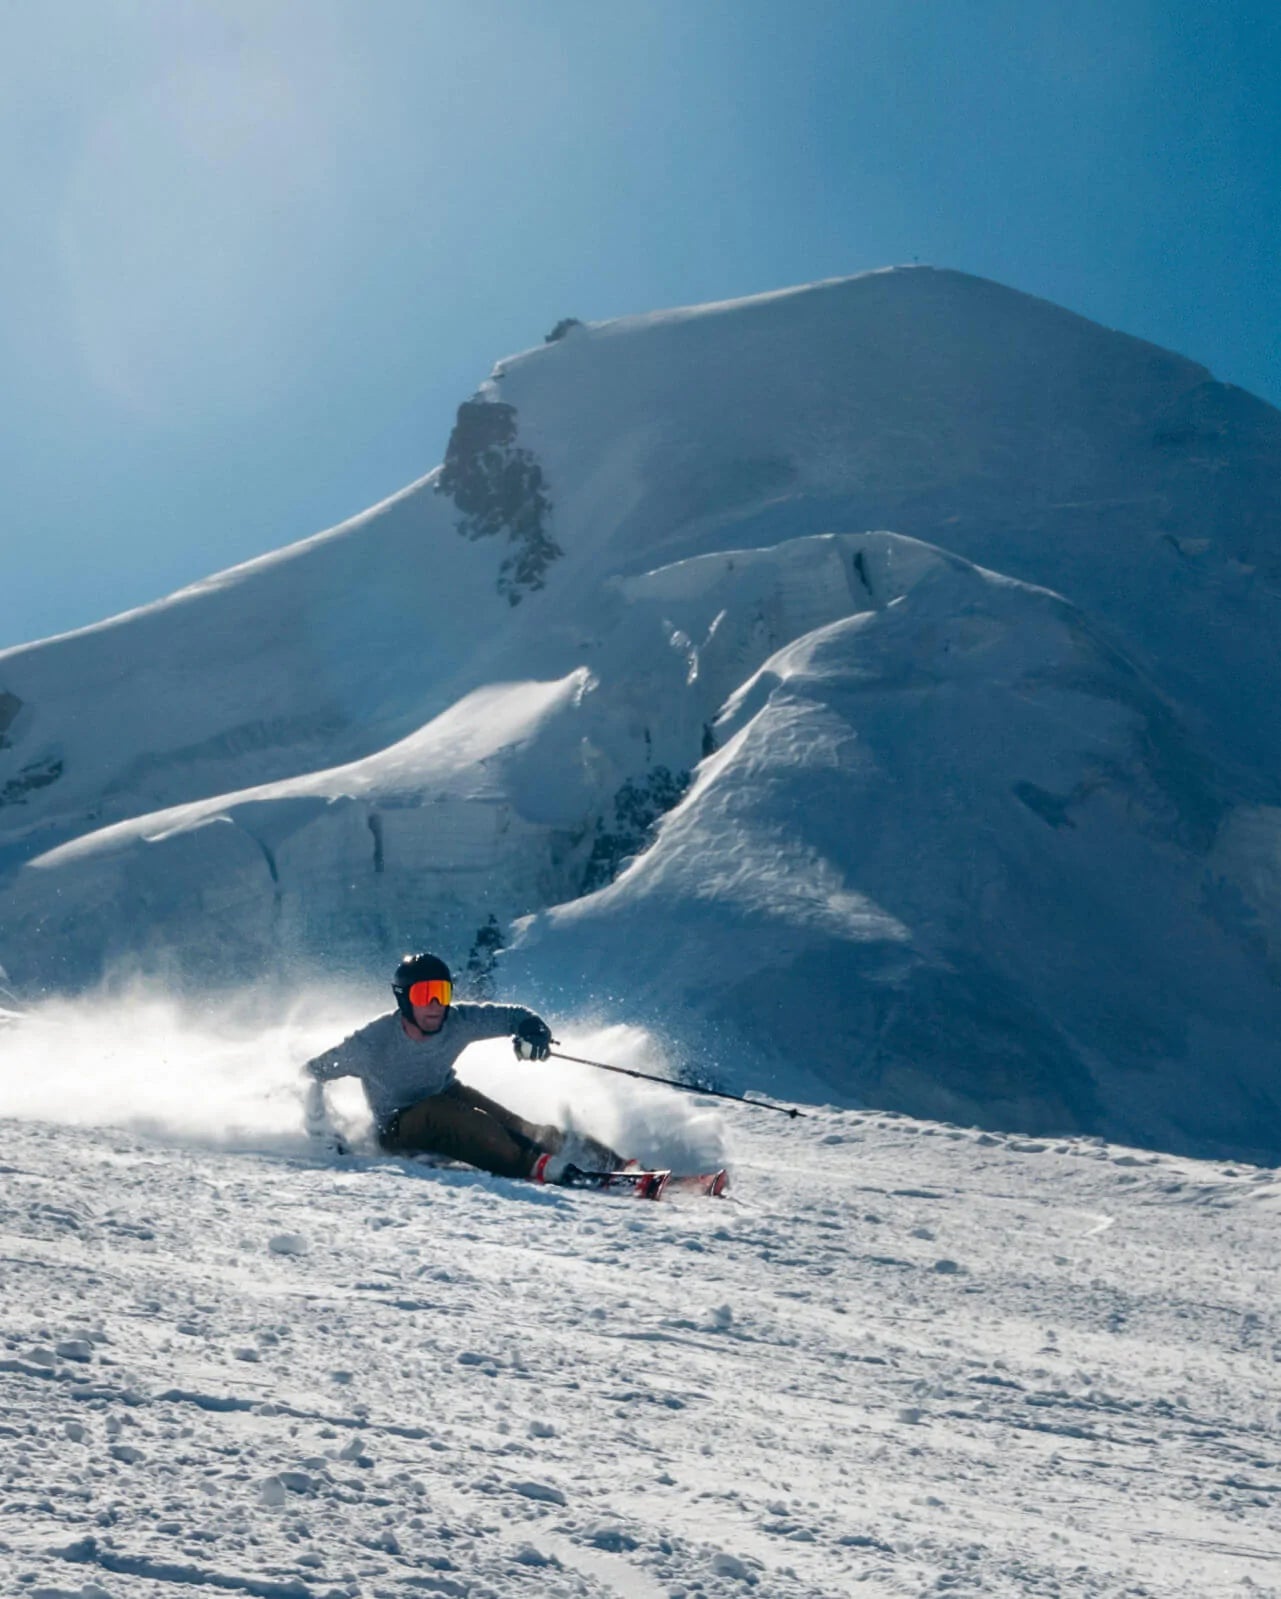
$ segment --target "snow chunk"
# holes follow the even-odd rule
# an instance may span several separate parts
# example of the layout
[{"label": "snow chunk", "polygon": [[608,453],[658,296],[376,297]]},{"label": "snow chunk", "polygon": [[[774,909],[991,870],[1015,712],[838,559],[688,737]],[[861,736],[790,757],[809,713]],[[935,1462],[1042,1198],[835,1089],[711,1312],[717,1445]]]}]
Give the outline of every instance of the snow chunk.
[{"label": "snow chunk", "polygon": [[567,1498],[563,1491],[553,1485],[532,1480],[523,1480],[510,1483],[511,1491],[533,1500],[557,1504],[563,1506],[567,1504]]},{"label": "snow chunk", "polygon": [[711,1563],[715,1574],[755,1585],[758,1579],[743,1560],[723,1550],[715,1555]]},{"label": "snow chunk", "polygon": [[531,1567],[547,1567],[559,1564],[553,1557],[546,1554],[531,1544],[526,1543],[521,1545],[513,1557],[516,1563]]},{"label": "snow chunk", "polygon": [[621,1553],[634,1550],[638,1547],[638,1540],[617,1523],[609,1522],[601,1522],[587,1527],[584,1536],[586,1542],[594,1547],[615,1553]]},{"label": "snow chunk", "polygon": [[303,1235],[294,1233],[283,1233],[275,1235],[269,1240],[268,1247],[273,1254],[300,1256],[308,1253],[310,1246],[308,1241]]}]

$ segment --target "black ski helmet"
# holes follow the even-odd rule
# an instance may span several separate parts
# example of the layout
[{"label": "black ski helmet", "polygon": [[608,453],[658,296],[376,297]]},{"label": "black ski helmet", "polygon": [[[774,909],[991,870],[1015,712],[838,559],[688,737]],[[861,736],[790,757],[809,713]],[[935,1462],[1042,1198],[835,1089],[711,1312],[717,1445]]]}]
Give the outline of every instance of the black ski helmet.
[{"label": "black ski helmet", "polygon": [[438,957],[429,953],[405,954],[392,977],[392,987],[399,1011],[409,1020],[413,1020],[412,1007],[409,1000],[409,991],[412,985],[420,981],[441,980],[452,982],[452,975],[446,963]]}]

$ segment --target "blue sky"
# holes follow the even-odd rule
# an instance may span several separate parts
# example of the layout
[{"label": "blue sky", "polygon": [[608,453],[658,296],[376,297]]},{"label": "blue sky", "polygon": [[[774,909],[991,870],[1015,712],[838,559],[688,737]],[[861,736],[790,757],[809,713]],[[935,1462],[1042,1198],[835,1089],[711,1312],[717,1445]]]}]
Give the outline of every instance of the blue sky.
[{"label": "blue sky", "polygon": [[626,7],[585,0],[207,0],[66,0],[43,6],[0,7],[0,363],[0,647],[87,623],[340,521],[426,472],[441,459],[455,409],[501,356],[537,343],[562,315],[591,319],[754,292],[914,259],[987,275],[1202,360],[1218,375],[1281,405],[1281,13],[1275,5],[1133,0],[652,0]]}]

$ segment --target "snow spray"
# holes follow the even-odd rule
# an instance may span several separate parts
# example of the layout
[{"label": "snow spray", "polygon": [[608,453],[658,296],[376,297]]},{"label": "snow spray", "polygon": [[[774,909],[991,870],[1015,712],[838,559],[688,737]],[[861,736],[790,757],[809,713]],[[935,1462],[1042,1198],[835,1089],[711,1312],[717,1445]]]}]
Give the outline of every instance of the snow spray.
[{"label": "snow spray", "polygon": [[[670,1167],[679,1171],[713,1170],[726,1163],[725,1125],[718,1113],[684,1103],[669,1088],[649,1087],[628,1080],[608,1079],[589,1067],[556,1059],[539,1063],[516,1060],[506,1039],[474,1045],[459,1061],[458,1076],[532,1121],[548,1122],[593,1136],[646,1166]],[[629,1067],[663,1077],[665,1062],[657,1041],[643,1029],[623,1025],[578,1027],[557,1021],[556,1032],[567,1048],[589,1055],[602,1054]]]},{"label": "snow spray", "polygon": [[[133,979],[70,999],[48,999],[20,1012],[0,1011],[0,1116],[72,1125],[113,1126],[176,1143],[301,1154],[311,1149],[302,1123],[303,1063],[338,1043],[385,1007],[369,989],[307,988],[256,985],[192,1001],[148,979]],[[713,1169],[725,1162],[723,1123],[717,1115],[679,1101],[667,1090],[611,1080],[577,1065],[517,1061],[506,1037],[471,1046],[458,1063],[459,1076],[527,1118],[589,1133],[643,1162],[690,1170]],[[604,1053],[631,1066],[661,1073],[664,1062],[655,1041],[640,1028],[578,1028],[557,1027],[577,1050]],[[325,1086],[332,1120],[358,1153],[375,1153],[369,1114],[357,1081],[343,1078]]]},{"label": "snow spray", "polygon": [[[312,992],[261,987],[235,990],[192,1001],[145,979],[113,983],[73,999],[51,998],[6,1018],[0,1026],[0,1116],[73,1125],[115,1126],[173,1141],[218,1146],[302,1151],[307,1145],[302,1123],[300,1069],[303,1062],[341,1039],[369,1016],[371,1005],[357,993],[336,993],[332,986]],[[343,1121],[361,1118],[361,1095],[353,1083],[354,1096],[342,1099]]]}]

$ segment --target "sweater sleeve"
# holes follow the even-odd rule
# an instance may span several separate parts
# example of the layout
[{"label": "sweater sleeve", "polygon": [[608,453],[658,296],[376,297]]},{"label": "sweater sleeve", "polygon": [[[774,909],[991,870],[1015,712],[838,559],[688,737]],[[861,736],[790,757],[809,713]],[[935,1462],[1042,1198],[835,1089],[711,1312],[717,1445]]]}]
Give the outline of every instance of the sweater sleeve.
[{"label": "sweater sleeve", "polygon": [[457,1007],[470,1035],[477,1039],[512,1036],[523,1022],[537,1015],[525,1006],[470,1002]]},{"label": "sweater sleeve", "polygon": [[319,1083],[350,1075],[360,1075],[368,1057],[367,1028],[363,1028],[354,1033],[333,1049],[323,1053],[305,1063],[304,1071]]}]

